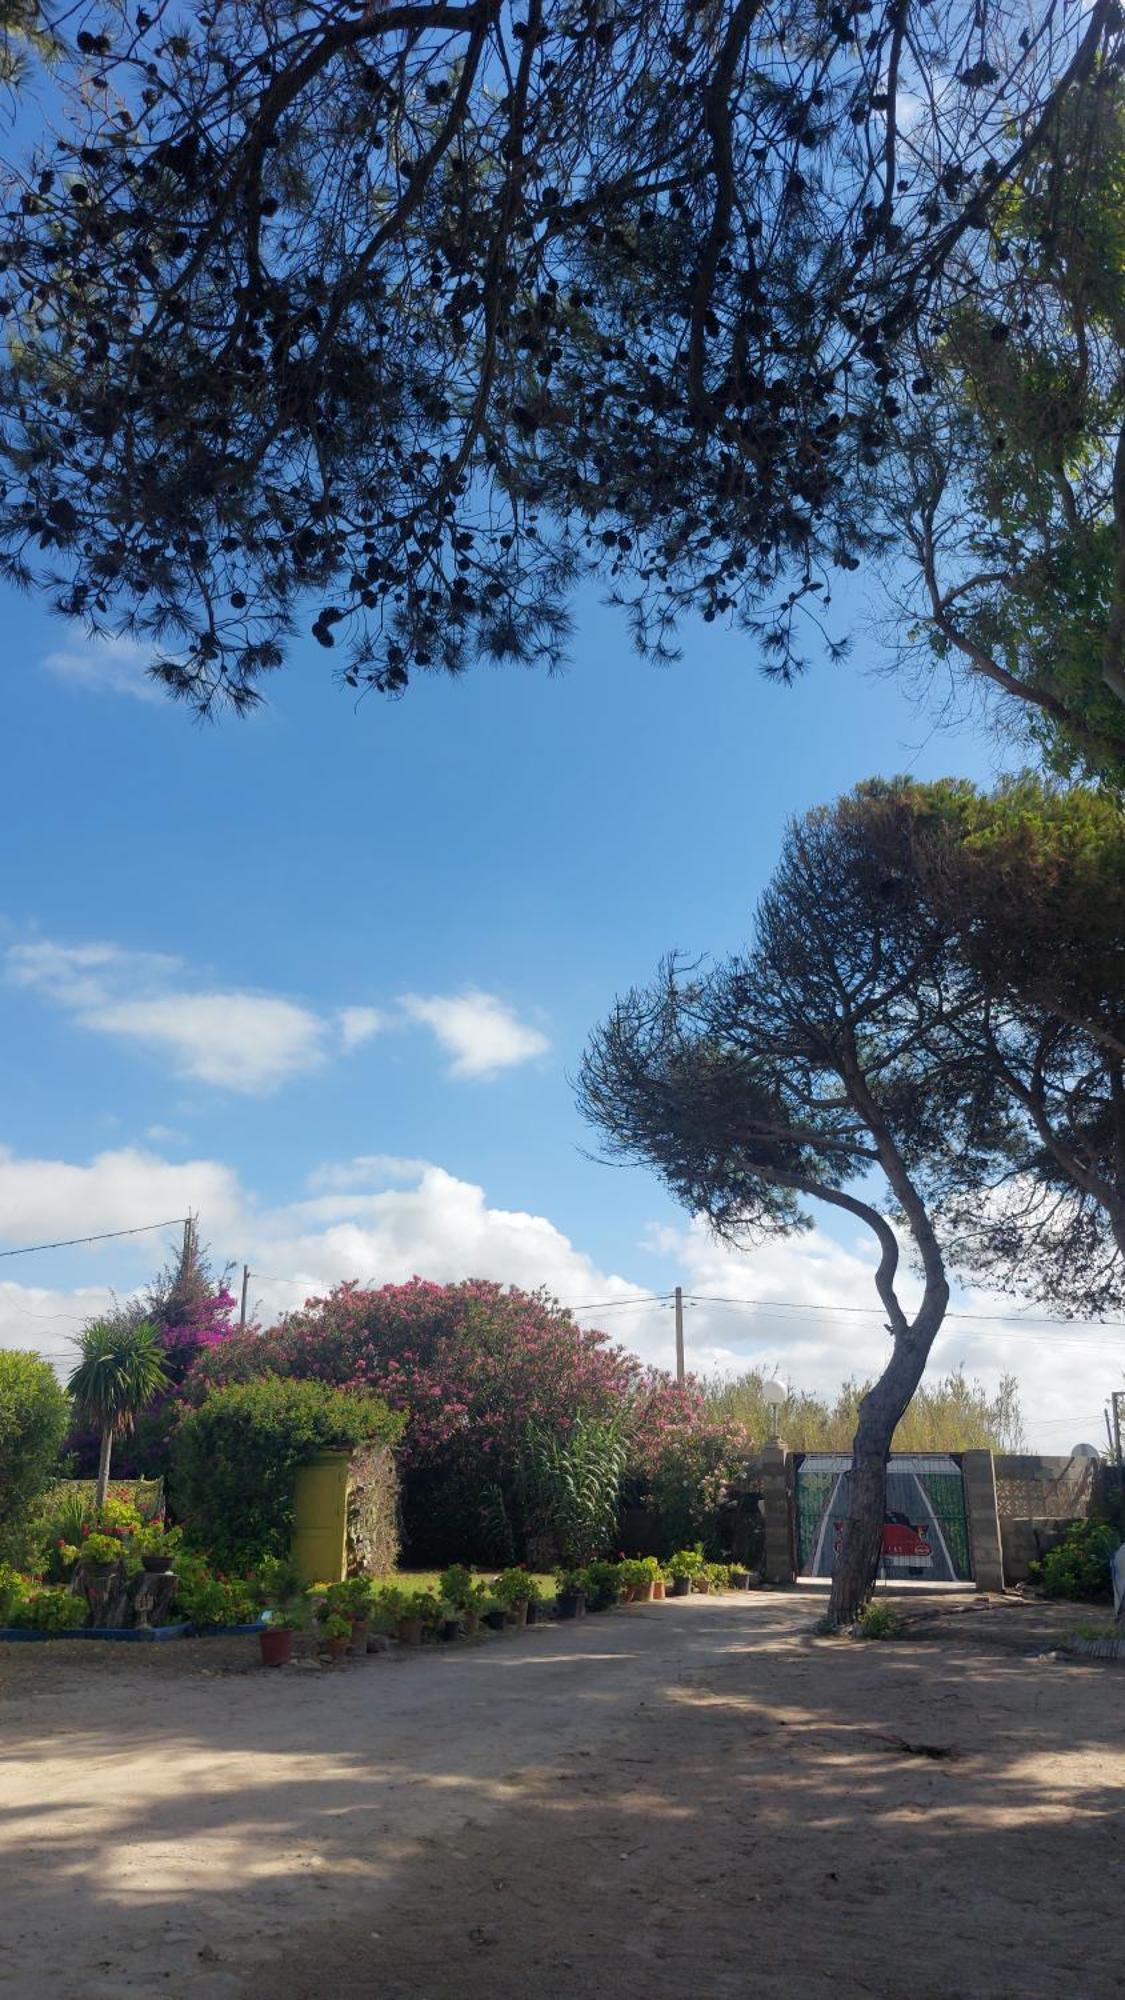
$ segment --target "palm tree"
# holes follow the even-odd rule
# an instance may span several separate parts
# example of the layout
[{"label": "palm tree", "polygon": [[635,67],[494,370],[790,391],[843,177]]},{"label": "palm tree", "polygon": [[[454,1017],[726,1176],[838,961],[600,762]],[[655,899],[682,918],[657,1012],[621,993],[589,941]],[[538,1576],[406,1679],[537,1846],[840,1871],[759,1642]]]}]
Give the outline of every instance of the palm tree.
[{"label": "palm tree", "polygon": [[106,1500],[114,1438],[129,1431],[141,1410],[169,1381],[158,1329],[150,1322],[123,1315],[90,1323],[76,1339],[80,1358],[67,1383],[78,1416],[102,1432],[95,1503],[100,1511]]}]

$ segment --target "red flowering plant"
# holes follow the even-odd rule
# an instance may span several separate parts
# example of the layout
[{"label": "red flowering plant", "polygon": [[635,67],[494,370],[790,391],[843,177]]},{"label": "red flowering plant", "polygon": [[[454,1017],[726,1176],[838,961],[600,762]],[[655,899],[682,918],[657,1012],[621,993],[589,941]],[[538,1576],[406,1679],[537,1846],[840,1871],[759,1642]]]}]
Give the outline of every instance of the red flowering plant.
[{"label": "red flowering plant", "polygon": [[[638,1479],[651,1483],[658,1468],[685,1448],[701,1426],[702,1401],[695,1389],[682,1389],[595,1330],[581,1328],[550,1297],[481,1280],[442,1285],[418,1279],[370,1291],[349,1282],[289,1315],[267,1333],[233,1337],[199,1354],[183,1388],[186,1398],[198,1402],[209,1388],[271,1374],[314,1377],[341,1387],[367,1388],[408,1418],[399,1451],[405,1537],[411,1561],[427,1564],[467,1559],[506,1561],[521,1554],[517,1489],[530,1431],[548,1429],[565,1438],[580,1417],[589,1423],[620,1423],[628,1439],[628,1456]],[[722,1463],[712,1439],[696,1454],[712,1491]]]}]

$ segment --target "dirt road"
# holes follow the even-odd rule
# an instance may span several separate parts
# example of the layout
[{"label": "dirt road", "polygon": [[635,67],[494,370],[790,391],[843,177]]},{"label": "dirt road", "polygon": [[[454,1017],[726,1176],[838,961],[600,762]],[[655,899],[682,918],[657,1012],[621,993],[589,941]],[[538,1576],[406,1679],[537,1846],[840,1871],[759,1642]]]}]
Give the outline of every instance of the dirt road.
[{"label": "dirt road", "polygon": [[172,1649],[124,1649],[84,1670],[77,1645],[36,1668],[23,1647],[0,1708],[0,1879],[4,1886],[0,1994],[47,2000],[304,2000],[345,1993],[367,2000],[550,2000],[612,1993],[616,2000],[963,2000],[1108,2000],[1119,1993],[1125,1673],[963,1642],[863,1646],[812,1639],[807,1599],[756,1596],[672,1601],[466,1647],[326,1668],[222,1672],[239,1652],[156,1660]]}]

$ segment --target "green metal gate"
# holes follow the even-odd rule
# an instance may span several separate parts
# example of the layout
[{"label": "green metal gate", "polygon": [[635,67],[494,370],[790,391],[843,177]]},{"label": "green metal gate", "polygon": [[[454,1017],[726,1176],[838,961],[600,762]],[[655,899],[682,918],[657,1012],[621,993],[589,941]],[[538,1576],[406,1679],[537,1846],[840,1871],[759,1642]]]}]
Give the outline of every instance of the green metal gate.
[{"label": "green metal gate", "polygon": [[[935,1581],[971,1581],[973,1572],[960,1455],[899,1454],[889,1458],[887,1472],[887,1493],[880,1572],[886,1579],[909,1578]],[[847,1513],[850,1454],[806,1454],[795,1468],[799,1573],[810,1576],[831,1576]]]}]

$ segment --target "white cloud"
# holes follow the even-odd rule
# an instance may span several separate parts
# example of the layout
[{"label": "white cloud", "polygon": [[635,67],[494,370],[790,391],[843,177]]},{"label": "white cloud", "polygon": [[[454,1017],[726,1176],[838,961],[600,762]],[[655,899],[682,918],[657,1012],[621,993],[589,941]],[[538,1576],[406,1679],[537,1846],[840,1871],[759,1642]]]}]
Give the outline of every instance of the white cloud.
[{"label": "white cloud", "polygon": [[[698,1373],[761,1366],[800,1387],[831,1395],[848,1375],[869,1376],[881,1368],[888,1345],[872,1284],[874,1256],[863,1238],[844,1245],[818,1231],[737,1254],[715,1244],[700,1223],[654,1233],[646,1245],[622,1246],[623,1270],[607,1272],[544,1215],[490,1206],[483,1188],[429,1163],[376,1156],[322,1165],[310,1179],[311,1196],[270,1210],[256,1203],[229,1168],[213,1159],[171,1163],[152,1152],[132,1147],[104,1152],[86,1164],[0,1155],[0,1249],[161,1221],[194,1211],[219,1269],[227,1261],[251,1265],[251,1297],[265,1322],[347,1278],[373,1286],[422,1276],[441,1282],[477,1276],[548,1292],[647,1360],[671,1368],[674,1342],[671,1304],[650,1294],[667,1291],[669,1262],[684,1284],[687,1362]],[[989,1315],[985,1320],[949,1319],[935,1347],[930,1373],[941,1374],[960,1363],[992,1389],[1007,1369],[1018,1375],[1031,1441],[1041,1450],[1064,1453],[1082,1438],[1101,1442],[1104,1393],[1121,1376],[1113,1329],[1079,1324],[1053,1329],[1019,1318],[1020,1309],[998,1297],[968,1294],[955,1300],[954,1311]],[[0,1344],[58,1354],[77,1325],[109,1300],[109,1284],[124,1296],[159,1269],[177,1232],[166,1231],[0,1265]],[[62,1276],[83,1276],[81,1291],[59,1285]],[[654,1253],[662,1258],[655,1284],[652,1275]]]},{"label": "white cloud", "polygon": [[151,649],[127,637],[89,637],[77,626],[70,631],[68,645],[45,656],[41,663],[46,672],[66,686],[97,694],[126,695],[145,702],[158,703],[163,698],[157,686],[147,675],[153,656]]},{"label": "white cloud", "polygon": [[127,1039],[170,1056],[175,1074],[248,1094],[262,1094],[324,1063],[329,1042],[329,1024],[310,1009],[279,996],[235,990],[195,991],[183,984],[185,968],[175,957],[123,950],[102,941],[71,947],[44,940],[9,948],[6,969],[11,982],[40,992],[68,1011],[82,1029]]},{"label": "white cloud", "polygon": [[410,1018],[429,1027],[453,1059],[449,1074],[466,1078],[485,1078],[547,1052],[550,1042],[541,1031],[522,1022],[497,996],[470,989],[461,994],[449,996],[403,996],[401,1005]]},{"label": "white cloud", "polygon": [[177,1072],[207,1083],[251,1094],[268,1092],[295,1074],[315,1069],[324,1062],[325,1024],[307,1009],[277,997],[233,991],[206,993],[173,992],[145,999],[109,1002],[83,1011],[79,1018],[85,1027],[141,1041],[171,1054]]},{"label": "white cloud", "polygon": [[[0,1249],[129,1229],[204,1210],[214,1227],[225,1231],[244,1207],[233,1171],[217,1162],[199,1159],[173,1163],[148,1150],[132,1146],[102,1152],[85,1164],[50,1158],[19,1157],[0,1147]],[[14,1259],[5,1261],[3,1276],[23,1276]]]},{"label": "white cloud", "polygon": [[379,1011],[369,1006],[350,1006],[339,1009],[336,1016],[342,1049],[347,1054],[360,1047],[379,1033],[385,1023]]}]

